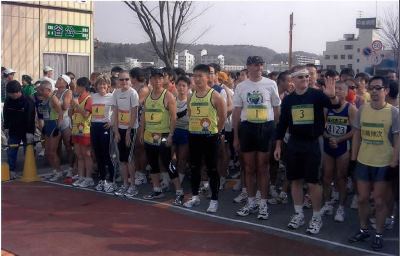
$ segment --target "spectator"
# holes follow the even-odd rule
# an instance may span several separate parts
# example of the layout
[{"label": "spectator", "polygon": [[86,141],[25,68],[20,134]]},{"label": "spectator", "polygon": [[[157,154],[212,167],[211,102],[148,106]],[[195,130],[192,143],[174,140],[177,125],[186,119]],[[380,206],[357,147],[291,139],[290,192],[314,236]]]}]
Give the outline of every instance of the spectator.
[{"label": "spectator", "polygon": [[22,90],[22,94],[28,97],[31,97],[31,99],[36,92],[35,86],[32,83],[32,78],[28,75],[23,75],[22,78],[22,86],[23,84]]},{"label": "spectator", "polygon": [[54,69],[53,68],[49,66],[45,66],[43,70],[43,76],[41,80],[46,80],[50,82],[52,86],[52,90],[55,90],[55,85],[56,81],[53,78],[54,73]]}]

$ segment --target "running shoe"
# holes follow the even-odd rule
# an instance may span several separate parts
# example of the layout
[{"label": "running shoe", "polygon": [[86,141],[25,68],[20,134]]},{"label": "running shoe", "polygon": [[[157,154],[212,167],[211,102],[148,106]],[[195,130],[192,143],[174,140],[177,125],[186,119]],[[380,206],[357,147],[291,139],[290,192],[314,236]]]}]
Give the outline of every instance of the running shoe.
[{"label": "running shoe", "polygon": [[75,180],[72,184],[73,186],[78,187],[79,187],[80,183],[84,181],[85,178],[83,177],[77,177],[79,178]]},{"label": "running shoe", "polygon": [[281,191],[278,197],[278,201],[283,204],[287,204],[288,202],[288,194],[286,192],[282,191]]},{"label": "running shoe", "polygon": [[305,224],[304,219],[304,214],[300,213],[295,213],[291,218],[289,224],[288,223],[288,228],[293,229],[297,229],[301,226]]},{"label": "running shoe", "polygon": [[335,221],[340,222],[344,222],[345,214],[344,207],[339,206],[336,211],[336,213],[334,219]]},{"label": "running shoe", "polygon": [[321,215],[333,215],[333,211],[334,209],[333,205],[329,204],[330,203],[325,203],[323,207],[320,210]]},{"label": "running shoe", "polygon": [[163,180],[160,182],[160,184],[162,191],[164,191],[168,192],[170,188],[169,189],[170,185],[170,180],[167,181]]},{"label": "running shoe", "polygon": [[72,177],[73,175],[73,171],[72,173],[73,169],[70,167],[69,167],[63,171],[64,176],[67,177]]},{"label": "running shoe", "polygon": [[267,204],[263,204],[265,205],[260,205],[258,214],[257,219],[267,220],[269,217],[268,209]]},{"label": "running shoe", "polygon": [[371,246],[373,250],[378,251],[382,250],[383,246],[383,241],[382,234],[375,234],[375,235],[372,241]]},{"label": "running shoe", "polygon": [[247,204],[236,212],[239,216],[243,217],[247,216],[251,214],[257,213],[258,209],[258,205],[255,204],[251,205],[249,203],[245,203]]},{"label": "running shoe", "polygon": [[131,185],[130,187],[129,185],[129,187],[124,194],[124,196],[129,197],[127,198],[132,198],[138,195],[138,191],[136,187],[136,186]]},{"label": "running shoe", "polygon": [[196,198],[191,198],[191,199],[187,201],[182,205],[187,208],[192,208],[192,207],[200,205],[200,199]]},{"label": "running shoe", "polygon": [[55,182],[56,181],[57,181],[63,177],[63,173],[61,171],[56,173],[50,178],[49,177],[49,181]]},{"label": "running shoe", "polygon": [[218,209],[218,201],[216,200],[210,200],[210,203],[208,209],[206,211],[209,213],[216,213]]},{"label": "running shoe", "polygon": [[138,186],[143,185],[141,184],[146,184],[147,182],[147,178],[145,174],[140,172],[136,172],[135,175],[135,185]]},{"label": "running shoe", "polygon": [[115,183],[111,182],[108,182],[107,180],[105,181],[104,182],[104,192],[109,193],[115,193],[113,192],[117,189],[117,185]]},{"label": "running shoe", "polygon": [[309,223],[309,226],[306,231],[309,234],[318,234],[323,224],[322,221],[321,217],[316,217],[314,215]]},{"label": "running shoe", "polygon": [[86,188],[94,186],[94,182],[92,178],[90,177],[88,177],[84,179],[79,185],[79,187],[84,188]]},{"label": "running shoe", "polygon": [[175,199],[173,203],[173,204],[177,206],[181,206],[183,205],[184,195],[182,194],[177,194]]},{"label": "running shoe", "polygon": [[115,191],[115,195],[120,196],[124,196],[125,193],[128,188],[128,186],[122,185]]},{"label": "running shoe", "polygon": [[242,203],[246,201],[248,197],[248,196],[247,192],[241,192],[238,196],[233,199],[233,202],[238,203]]},{"label": "running shoe", "polygon": [[100,180],[96,186],[95,189],[97,191],[103,191],[104,190],[104,186],[105,180]]},{"label": "running shoe", "polygon": [[357,233],[347,240],[351,243],[362,241],[364,241],[370,237],[370,235],[367,229],[363,230],[365,229],[360,229]]},{"label": "running shoe", "polygon": [[153,192],[148,195],[143,196],[143,198],[148,200],[159,199],[165,197],[165,194],[161,191],[151,191]]}]

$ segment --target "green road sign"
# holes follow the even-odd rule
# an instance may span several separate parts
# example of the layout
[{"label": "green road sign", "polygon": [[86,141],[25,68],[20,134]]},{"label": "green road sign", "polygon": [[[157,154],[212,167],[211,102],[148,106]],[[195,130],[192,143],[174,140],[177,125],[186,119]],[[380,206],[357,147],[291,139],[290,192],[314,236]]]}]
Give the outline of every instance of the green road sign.
[{"label": "green road sign", "polygon": [[89,27],[83,26],[67,25],[63,24],[59,24],[47,23],[47,38],[60,38],[64,39],[83,40],[88,40],[89,38]]}]

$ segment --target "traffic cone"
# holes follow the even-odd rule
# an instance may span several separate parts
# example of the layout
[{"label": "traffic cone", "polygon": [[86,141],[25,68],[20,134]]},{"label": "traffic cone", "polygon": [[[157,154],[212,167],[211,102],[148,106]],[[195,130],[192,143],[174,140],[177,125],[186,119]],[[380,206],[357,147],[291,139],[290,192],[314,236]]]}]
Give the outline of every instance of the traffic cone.
[{"label": "traffic cone", "polygon": [[34,153],[33,146],[34,145],[27,145],[26,148],[24,165],[23,174],[21,181],[26,182],[40,181],[41,180],[39,176],[37,175],[37,171]]},{"label": "traffic cone", "polygon": [[2,162],[1,165],[1,182],[10,180],[10,175],[9,166],[7,162]]}]

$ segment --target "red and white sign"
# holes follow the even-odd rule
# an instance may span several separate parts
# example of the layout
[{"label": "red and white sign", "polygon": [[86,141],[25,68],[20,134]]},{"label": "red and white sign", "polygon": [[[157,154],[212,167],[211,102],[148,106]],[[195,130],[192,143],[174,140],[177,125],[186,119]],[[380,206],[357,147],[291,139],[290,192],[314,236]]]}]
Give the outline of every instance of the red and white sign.
[{"label": "red and white sign", "polygon": [[372,42],[371,47],[374,51],[379,51],[383,49],[383,45],[381,41],[380,40],[376,40]]}]

